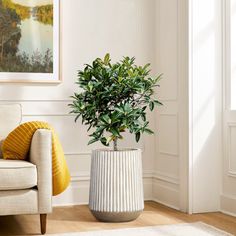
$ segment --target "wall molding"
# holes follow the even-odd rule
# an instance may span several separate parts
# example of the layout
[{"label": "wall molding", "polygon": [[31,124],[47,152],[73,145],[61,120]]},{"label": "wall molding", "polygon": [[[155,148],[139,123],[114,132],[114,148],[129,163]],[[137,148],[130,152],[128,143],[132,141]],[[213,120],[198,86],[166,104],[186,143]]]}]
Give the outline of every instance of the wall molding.
[{"label": "wall molding", "polygon": [[[71,175],[71,182],[86,181],[90,181],[90,172],[88,171],[81,171],[83,172],[79,171],[81,172],[79,173],[72,172]],[[154,172],[148,171],[144,171],[143,174],[143,179],[151,179],[155,178],[154,174],[152,173]],[[165,179],[165,182],[169,182],[172,180],[169,181],[167,176]],[[158,179],[162,178],[164,181],[164,177],[158,177],[160,178]],[[169,178],[171,178],[170,176]]]},{"label": "wall molding", "polygon": [[[162,124],[160,135],[156,135],[156,154],[155,158],[157,158],[155,169],[153,173],[153,201],[158,202],[172,208],[179,210],[179,188],[180,182],[178,178],[167,173],[165,168],[172,163],[177,169],[180,148],[179,145],[179,101],[181,98],[179,91],[180,80],[179,65],[179,24],[180,24],[179,19],[180,15],[179,8],[179,0],[172,2],[161,0],[163,1],[158,1],[157,9],[159,20],[158,36],[164,34],[159,40],[159,44],[157,44],[157,58],[159,65],[159,69],[162,70],[162,65],[165,70],[167,70],[162,73],[167,74],[168,83],[164,85],[169,86],[172,82],[172,87],[171,89],[172,93],[164,94],[160,97],[165,106],[156,113],[156,119],[160,121],[156,125],[157,131]],[[161,49],[163,48],[168,50],[169,43],[173,43],[174,56],[173,61],[175,64],[171,66],[168,65],[168,61],[164,55],[166,50]],[[166,131],[168,134],[167,139],[160,144],[161,135],[165,135]],[[173,139],[170,143],[175,144],[174,149],[170,144],[168,147],[168,138],[174,135]],[[170,29],[167,35],[165,33],[165,23],[170,24]],[[174,131],[167,129],[169,122],[174,127],[176,131]],[[166,11],[173,16],[167,19],[167,15],[162,13]],[[158,161],[163,164],[163,168],[157,166]],[[168,72],[173,70],[176,73],[174,77],[172,73],[168,74]],[[168,43],[165,42],[164,36],[167,36],[167,41]],[[178,160],[173,163],[171,161],[175,159]],[[168,79],[168,75],[172,76]],[[161,123],[161,122],[166,120],[168,121]]]},{"label": "wall molding", "polygon": [[232,170],[231,163],[231,159],[232,157],[230,149],[231,151],[231,131],[232,127],[236,128],[236,122],[227,122],[227,132],[226,136],[227,134],[226,147],[226,155],[228,159],[228,167],[227,174],[229,177],[233,177],[236,178],[236,171]]},{"label": "wall molding", "polygon": [[16,102],[18,103],[23,102],[34,102],[38,103],[51,102],[67,102],[65,103],[73,101],[72,99],[47,99],[43,100],[35,99],[19,99],[15,100],[15,99],[10,100],[12,99],[8,100],[10,99],[4,100],[6,99],[0,99],[1,102],[7,102],[11,103]]},{"label": "wall molding", "polygon": [[[161,150],[159,146],[159,150],[158,152],[159,154],[168,155],[174,157],[178,157],[179,155],[179,146],[177,147],[177,151],[176,153],[172,152],[166,151]],[[175,117],[176,119],[177,124],[179,125],[179,116],[178,112],[176,113],[161,113],[158,115],[163,116]],[[179,129],[177,129],[176,138],[177,136],[177,142],[179,138]]]},{"label": "wall molding", "polygon": [[[85,171],[83,172],[77,173],[71,173],[71,182],[67,190],[60,195],[55,197],[53,197],[53,206],[66,206],[79,205],[83,205],[88,204],[89,196],[90,173],[91,172]],[[153,176],[153,172],[151,171],[144,171],[143,174],[144,196],[144,200],[153,200],[152,194]]]},{"label": "wall molding", "polygon": [[231,110],[231,89],[230,82],[231,78],[230,59],[230,1],[222,1],[222,24],[223,38],[222,36],[223,41],[222,45],[223,51],[223,83],[223,107],[224,111],[223,118],[223,136],[224,140],[223,144],[224,148],[223,158],[225,165],[222,169],[223,177],[222,188],[226,193],[223,192],[221,196],[221,212],[236,217],[236,197],[228,194],[233,188],[234,183],[236,176],[236,172],[231,169],[231,162],[230,164],[231,155],[230,150],[231,136],[230,132],[232,127],[236,127],[236,111]]},{"label": "wall molding", "polygon": [[180,192],[179,190],[179,186],[173,186],[173,184],[169,184],[168,182],[167,186],[163,180],[162,181],[160,184],[159,179],[154,179],[153,182],[153,197],[152,195],[153,201],[154,201],[167,206],[175,209],[177,210],[181,209],[179,207],[179,196]]},{"label": "wall molding", "polygon": [[41,116],[50,117],[74,117],[77,115],[73,114],[68,114],[70,113],[66,114],[68,113],[62,114],[48,114],[44,113],[46,114],[22,114],[23,117],[43,117]]},{"label": "wall molding", "polygon": [[[176,185],[179,185],[179,180],[177,177],[170,175],[168,175],[162,172],[158,171],[153,172],[151,171],[143,171],[143,179],[150,179],[159,180]],[[90,173],[89,171],[85,171],[77,174],[72,172],[71,175],[71,180],[72,182],[83,181],[89,181],[90,179]]]},{"label": "wall molding", "polygon": [[86,171],[82,172],[78,173],[80,174],[74,173],[72,171],[71,176],[71,182],[87,181],[90,181],[90,172]]},{"label": "wall molding", "polygon": [[179,182],[179,178],[175,177],[176,176],[169,175],[159,171],[155,171],[154,173],[153,171],[153,179],[155,180],[159,180],[172,184],[177,185],[181,184]]},{"label": "wall molding", "polygon": [[228,171],[228,176],[230,177],[232,177],[236,178],[236,172],[230,171]]},{"label": "wall molding", "polygon": [[165,102],[178,102],[178,99],[176,98],[171,99],[173,98],[170,99],[166,98],[161,98],[161,103],[162,101]]},{"label": "wall molding", "polygon": [[[179,210],[179,209],[175,201],[179,202],[178,201],[179,189],[178,191],[179,182],[178,178],[159,172],[154,172],[150,170],[143,170],[143,178],[144,192],[145,200],[151,200],[175,209]],[[62,206],[81,205],[88,204],[88,200],[90,179],[90,171],[83,171],[78,173],[71,173],[71,183],[68,188],[65,192],[58,196],[53,198],[53,206]],[[163,196],[159,196],[153,192],[153,186],[157,186],[167,191],[163,194],[169,197],[171,200],[164,201]],[[173,185],[176,187],[171,187]]]},{"label": "wall molding", "polygon": [[160,150],[159,153],[160,154],[166,155],[174,157],[177,157],[178,159],[179,154],[177,153],[173,153],[165,151]]},{"label": "wall molding", "polygon": [[165,113],[160,113],[160,116],[171,116],[178,117],[178,113],[171,113],[163,112]]},{"label": "wall molding", "polygon": [[156,198],[151,199],[155,202],[159,203],[168,207],[172,208],[176,210],[180,210],[180,208],[178,206],[170,204],[165,201],[163,201],[157,198]]},{"label": "wall molding", "polygon": [[91,156],[92,152],[88,151],[86,152],[65,152],[64,154],[67,156],[87,156],[85,155],[90,156]]},{"label": "wall molding", "polygon": [[[91,156],[92,155],[92,151],[85,151],[83,152],[64,152],[64,155],[69,156]],[[145,174],[149,173],[149,174],[154,172],[150,171],[145,171]],[[145,150],[143,146],[141,151],[143,154]]]},{"label": "wall molding", "polygon": [[236,197],[231,195],[225,194],[221,194],[221,207],[220,211],[223,213],[236,217]]},{"label": "wall molding", "polygon": [[236,122],[227,122],[227,126],[230,127],[236,127]]},{"label": "wall molding", "polygon": [[221,209],[220,211],[221,213],[235,217],[236,217],[236,213],[231,213],[233,212],[223,210]]}]

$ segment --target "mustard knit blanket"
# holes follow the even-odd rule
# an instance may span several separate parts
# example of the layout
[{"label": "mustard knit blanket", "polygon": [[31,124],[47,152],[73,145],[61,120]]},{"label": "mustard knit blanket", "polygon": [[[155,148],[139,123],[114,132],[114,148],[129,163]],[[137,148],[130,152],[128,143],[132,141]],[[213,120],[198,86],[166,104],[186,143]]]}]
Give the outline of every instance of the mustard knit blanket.
[{"label": "mustard knit blanket", "polygon": [[63,192],[68,186],[70,181],[70,176],[67,164],[65,159],[63,150],[58,137],[54,130],[48,123],[36,121],[24,123],[19,126],[9,134],[3,143],[2,150],[4,159],[9,159],[26,160],[29,152],[32,138],[37,129],[48,129],[52,131],[52,172],[53,194],[54,196],[59,194]]}]

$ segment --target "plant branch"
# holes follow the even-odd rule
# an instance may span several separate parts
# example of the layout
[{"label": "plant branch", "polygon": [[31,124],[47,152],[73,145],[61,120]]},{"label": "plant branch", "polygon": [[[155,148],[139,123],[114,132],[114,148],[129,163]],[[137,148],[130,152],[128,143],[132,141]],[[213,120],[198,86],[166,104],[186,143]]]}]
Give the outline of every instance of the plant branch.
[{"label": "plant branch", "polygon": [[114,151],[118,151],[117,143],[117,139],[116,137],[113,141],[113,149]]}]

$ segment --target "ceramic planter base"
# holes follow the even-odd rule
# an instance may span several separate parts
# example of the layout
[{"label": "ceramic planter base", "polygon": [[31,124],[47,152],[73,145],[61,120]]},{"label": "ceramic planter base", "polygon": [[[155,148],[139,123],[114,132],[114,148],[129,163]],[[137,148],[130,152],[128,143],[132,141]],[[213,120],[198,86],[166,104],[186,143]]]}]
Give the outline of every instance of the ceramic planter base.
[{"label": "ceramic planter base", "polygon": [[108,222],[125,222],[133,220],[137,218],[143,210],[144,206],[142,172],[142,163],[141,150],[121,150],[117,151],[107,150],[94,150],[92,154],[91,171],[90,193],[89,208],[93,214],[98,220]]},{"label": "ceramic planter base", "polygon": [[103,212],[95,211],[91,210],[92,213],[95,217],[97,219],[100,221],[105,222],[127,222],[132,221],[138,218],[142,211],[130,212]]}]

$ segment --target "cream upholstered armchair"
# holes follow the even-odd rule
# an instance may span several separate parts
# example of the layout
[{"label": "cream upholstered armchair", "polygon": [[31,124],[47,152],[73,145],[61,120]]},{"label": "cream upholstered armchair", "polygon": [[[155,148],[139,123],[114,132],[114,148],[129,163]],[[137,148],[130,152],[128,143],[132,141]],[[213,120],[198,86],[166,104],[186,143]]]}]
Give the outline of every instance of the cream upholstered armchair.
[{"label": "cream upholstered armchair", "polygon": [[[51,158],[51,131],[43,129],[36,131],[33,137],[29,154],[29,161],[15,160],[3,160],[1,150],[0,153],[0,215],[36,214],[40,214],[41,232],[44,235],[46,231],[46,215],[52,211],[52,174],[51,167],[52,163]],[[0,151],[2,142],[10,132],[20,124],[21,120],[21,106],[18,104],[10,104],[0,105]]]}]

